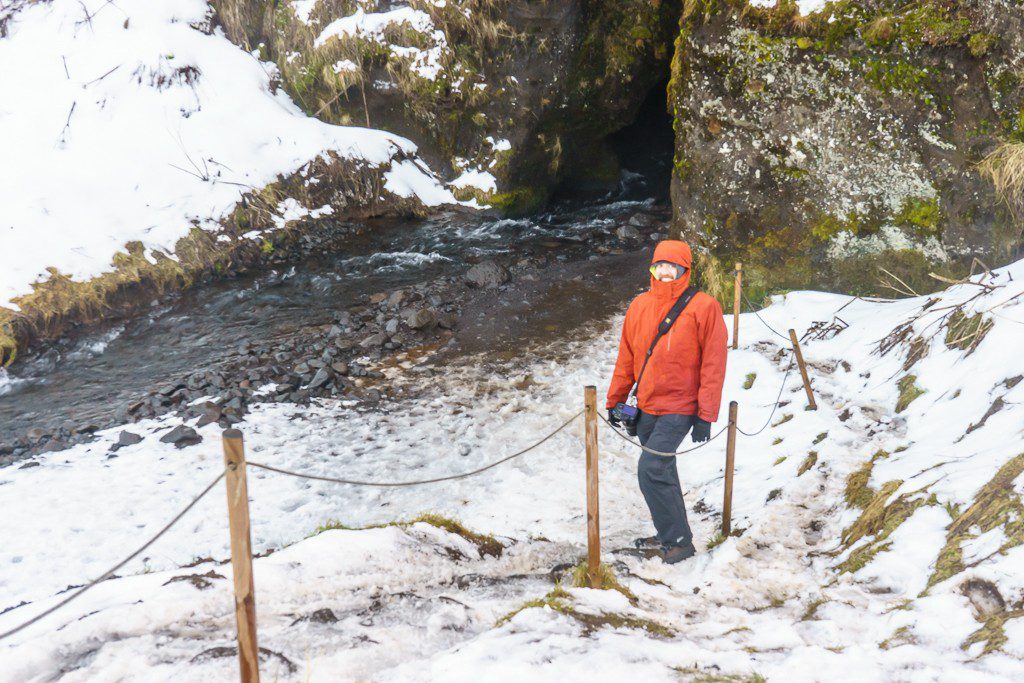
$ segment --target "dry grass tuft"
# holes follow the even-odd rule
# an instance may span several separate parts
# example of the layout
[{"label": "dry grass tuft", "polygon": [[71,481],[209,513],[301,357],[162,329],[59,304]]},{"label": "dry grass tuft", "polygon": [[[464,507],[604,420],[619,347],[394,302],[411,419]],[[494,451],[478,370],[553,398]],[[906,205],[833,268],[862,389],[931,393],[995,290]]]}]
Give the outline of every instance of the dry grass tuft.
[{"label": "dry grass tuft", "polygon": [[[998,147],[979,164],[979,172],[991,179],[999,196],[1018,223],[1024,221],[1024,142],[1005,142]],[[1017,233],[1019,238],[1024,231],[1024,224]]]}]

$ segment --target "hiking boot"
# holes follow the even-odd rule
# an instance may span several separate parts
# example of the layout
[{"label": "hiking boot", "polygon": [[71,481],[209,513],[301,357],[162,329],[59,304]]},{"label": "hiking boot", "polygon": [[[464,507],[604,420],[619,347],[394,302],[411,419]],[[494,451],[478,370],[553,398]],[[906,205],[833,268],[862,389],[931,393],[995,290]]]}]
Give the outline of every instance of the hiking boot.
[{"label": "hiking boot", "polygon": [[649,536],[651,537],[638,538],[633,541],[634,548],[643,549],[655,548],[659,549],[663,546],[657,536]]},{"label": "hiking boot", "polygon": [[691,543],[685,546],[674,546],[667,549],[662,556],[663,561],[667,564],[674,564],[692,557],[696,554],[695,548]]}]

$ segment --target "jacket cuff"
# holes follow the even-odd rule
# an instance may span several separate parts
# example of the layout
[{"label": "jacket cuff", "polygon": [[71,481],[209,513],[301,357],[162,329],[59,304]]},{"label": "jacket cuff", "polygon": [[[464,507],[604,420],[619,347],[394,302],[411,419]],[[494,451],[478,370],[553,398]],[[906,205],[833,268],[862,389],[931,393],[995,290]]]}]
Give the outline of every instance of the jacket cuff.
[{"label": "jacket cuff", "polygon": [[697,413],[697,417],[700,419],[710,423],[714,423],[717,419],[717,413],[715,414],[698,409]]}]

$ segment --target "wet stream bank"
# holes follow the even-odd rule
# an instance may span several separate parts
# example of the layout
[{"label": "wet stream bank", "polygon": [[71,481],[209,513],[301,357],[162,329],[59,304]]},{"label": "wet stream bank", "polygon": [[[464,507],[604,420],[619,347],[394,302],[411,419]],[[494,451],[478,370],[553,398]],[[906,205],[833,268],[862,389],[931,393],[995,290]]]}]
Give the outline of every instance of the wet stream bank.
[{"label": "wet stream bank", "polygon": [[[146,315],[109,324],[41,350],[0,377],[0,466],[88,439],[95,430],[176,410],[227,426],[239,420],[251,401],[290,401],[300,403],[323,397],[344,397],[370,408],[391,390],[375,368],[399,351],[429,352],[439,364],[465,353],[511,354],[532,340],[570,336],[583,322],[608,316],[646,284],[643,267],[653,243],[667,231],[669,208],[651,199],[597,202],[516,220],[452,213],[418,221],[380,220],[354,225],[327,223],[322,227],[325,240],[311,246],[306,257],[271,272],[208,284],[155,304]],[[323,245],[332,241],[344,245],[336,251]]]}]

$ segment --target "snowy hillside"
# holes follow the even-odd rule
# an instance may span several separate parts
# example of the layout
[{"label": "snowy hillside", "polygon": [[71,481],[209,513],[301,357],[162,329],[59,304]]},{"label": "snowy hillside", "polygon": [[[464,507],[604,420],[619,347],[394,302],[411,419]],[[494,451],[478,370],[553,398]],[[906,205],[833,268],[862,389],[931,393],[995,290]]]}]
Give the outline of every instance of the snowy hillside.
[{"label": "snowy hillside", "polygon": [[[0,183],[3,247],[0,251],[0,307],[17,308],[12,299],[32,292],[31,285],[49,277],[48,268],[82,281],[111,270],[111,258],[131,240],[142,241],[152,262],[154,250],[173,255],[176,242],[195,226],[215,231],[245,191],[258,191],[280,175],[290,175],[318,156],[337,157],[383,171],[383,192],[399,198],[416,198],[427,207],[456,201],[417,157],[411,141],[377,130],[329,125],[305,115],[276,85],[276,67],[242,51],[210,27],[211,9],[204,0],[53,0],[45,3],[15,0],[4,8],[7,36],[0,39],[0,142],[4,151],[4,182]],[[297,205],[293,199],[275,208],[279,226],[302,216],[331,214],[331,207]]]},{"label": "snowy hillside", "polygon": [[[738,400],[740,429],[752,433],[767,421],[785,376],[781,405],[762,434],[739,438],[732,538],[719,538],[724,437],[678,460],[700,554],[676,567],[616,551],[652,529],[635,480],[636,449],[601,427],[603,553],[629,594],[554,586],[552,580],[583,557],[585,533],[582,425],[580,421],[533,452],[474,478],[402,490],[341,486],[250,469],[257,610],[264,675],[271,680],[481,680],[659,680],[1012,681],[1024,678],[1024,551],[1022,367],[1017,351],[1024,346],[1024,261],[933,296],[890,302],[811,292],[790,293],[760,314],[777,331],[817,329],[804,342],[820,410],[808,412],[798,373],[789,369],[788,345],[751,314],[742,316],[739,351],[731,351],[723,401]],[[290,405],[257,406],[242,425],[250,460],[311,473],[375,480],[414,479],[470,470],[534,442],[580,410],[584,384],[607,385],[618,336],[618,317],[577,335],[577,344],[525,350],[522,357],[497,365],[476,359],[459,368],[434,368],[422,360],[387,369],[391,380],[426,393],[370,415],[330,401],[308,409]],[[62,610],[0,644],[0,680],[227,680],[236,674],[224,499],[219,486],[144,558]],[[103,433],[98,441],[0,471],[0,531],[8,558],[0,568],[0,632],[60,600],[59,590],[99,574],[158,528],[219,473],[221,458],[217,425],[200,428],[204,443],[178,451],[158,441],[173,419],[134,425],[145,441],[106,456],[120,429]],[[498,557],[492,540],[442,529],[435,518],[400,525],[425,513],[449,516],[505,546]]]}]

